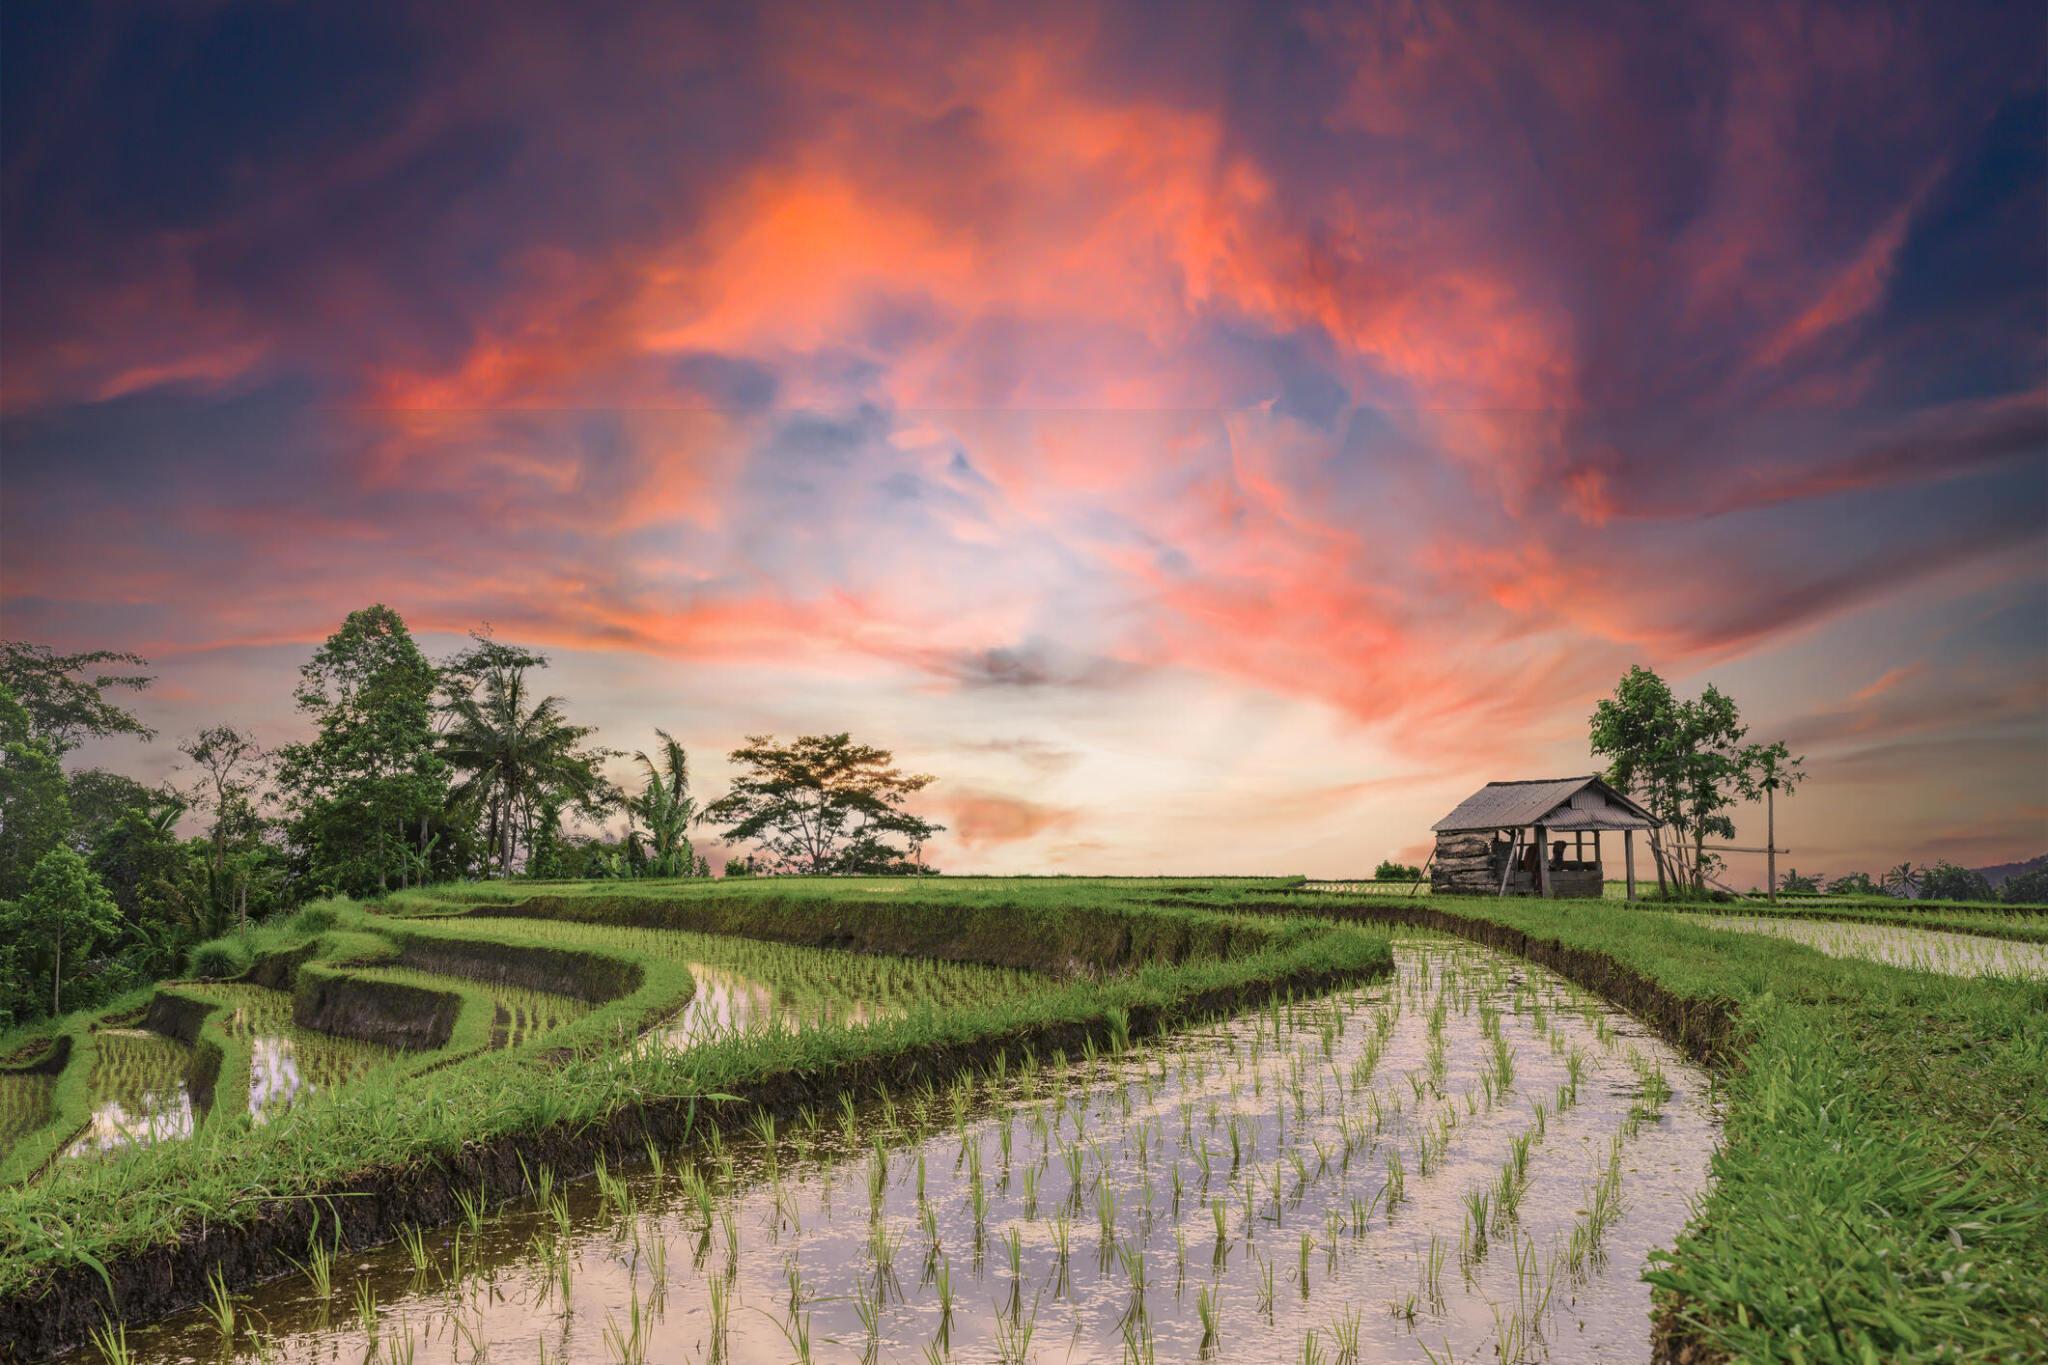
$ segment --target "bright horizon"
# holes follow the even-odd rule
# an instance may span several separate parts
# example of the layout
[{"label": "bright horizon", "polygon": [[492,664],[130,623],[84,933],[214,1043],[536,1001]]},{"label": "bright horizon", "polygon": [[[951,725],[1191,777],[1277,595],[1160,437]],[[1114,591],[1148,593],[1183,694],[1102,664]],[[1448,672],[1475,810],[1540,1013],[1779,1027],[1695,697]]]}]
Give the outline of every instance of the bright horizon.
[{"label": "bright horizon", "polygon": [[[1585,718],[1632,663],[1734,696],[1756,740],[1785,739],[1810,776],[1779,809],[1780,870],[1877,873],[1903,860],[1982,866],[2048,853],[2048,22],[2033,5],[1867,21],[1829,10],[1739,5],[1707,15],[1521,16],[1217,8],[1170,31],[1116,6],[865,17],[777,7],[477,24],[449,6],[406,17],[360,13],[200,14],[9,12],[0,183],[0,636],[145,654],[160,682],[134,704],[161,739],[89,743],[70,762],[164,778],[180,736],[225,721],[274,746],[305,732],[290,703],[297,668],[350,609],[386,602],[439,658],[478,625],[554,656],[540,684],[627,754],[675,732],[708,799],[745,734],[847,731],[938,777],[917,808],[951,827],[926,853],[950,872],[1356,875],[1428,852],[1430,824],[1485,780],[1591,773]],[[1761,812],[1740,809],[1738,843],[1762,843]],[[1762,859],[1734,858],[1729,882],[1760,882]]]}]

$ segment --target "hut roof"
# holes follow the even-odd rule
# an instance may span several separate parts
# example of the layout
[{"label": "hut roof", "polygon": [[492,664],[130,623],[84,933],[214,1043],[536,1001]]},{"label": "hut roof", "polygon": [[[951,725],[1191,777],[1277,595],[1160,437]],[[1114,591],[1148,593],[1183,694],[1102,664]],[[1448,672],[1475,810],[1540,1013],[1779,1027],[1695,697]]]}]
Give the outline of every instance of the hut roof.
[{"label": "hut roof", "polygon": [[[1490,782],[1431,827],[1437,833],[1484,831],[1540,825],[1556,830],[1652,828],[1662,822],[1596,775],[1563,778]],[[1590,789],[1595,799],[1574,801]]]}]

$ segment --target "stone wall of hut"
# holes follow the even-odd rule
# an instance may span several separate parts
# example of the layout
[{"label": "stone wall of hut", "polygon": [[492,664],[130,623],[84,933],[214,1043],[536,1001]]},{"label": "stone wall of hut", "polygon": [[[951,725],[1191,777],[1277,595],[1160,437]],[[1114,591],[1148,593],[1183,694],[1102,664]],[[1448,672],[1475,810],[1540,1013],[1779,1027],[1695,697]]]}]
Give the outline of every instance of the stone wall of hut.
[{"label": "stone wall of hut", "polygon": [[1486,833],[1444,833],[1438,835],[1430,872],[1432,893],[1498,895],[1503,867],[1501,854],[1496,852],[1492,839]]}]

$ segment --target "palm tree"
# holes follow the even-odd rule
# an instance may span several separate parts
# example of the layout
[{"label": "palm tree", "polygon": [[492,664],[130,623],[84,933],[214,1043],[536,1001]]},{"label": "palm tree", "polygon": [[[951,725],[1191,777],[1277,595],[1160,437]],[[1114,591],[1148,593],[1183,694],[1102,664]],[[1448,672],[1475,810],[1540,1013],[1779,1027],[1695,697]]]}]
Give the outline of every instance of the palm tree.
[{"label": "palm tree", "polygon": [[1918,889],[1923,874],[1922,869],[1916,868],[1908,860],[1885,872],[1881,882],[1885,889],[1901,897],[1910,899]]},{"label": "palm tree", "polygon": [[636,752],[636,759],[646,770],[647,780],[640,795],[626,801],[628,812],[646,828],[649,850],[646,875],[658,877],[692,876],[697,873],[697,861],[685,831],[696,815],[696,805],[688,793],[687,756],[682,746],[666,731],[656,730],[663,743],[659,764],[644,751]]},{"label": "palm tree", "polygon": [[583,751],[578,746],[594,731],[571,724],[563,716],[561,699],[551,695],[529,705],[523,666],[490,673],[478,695],[460,697],[450,703],[452,722],[443,739],[443,757],[466,776],[450,794],[455,800],[476,797],[485,809],[489,842],[498,859],[500,874],[509,876],[520,841],[531,847],[535,820],[544,803],[573,804],[595,814],[617,794],[603,779],[596,766],[606,755],[603,750]]}]

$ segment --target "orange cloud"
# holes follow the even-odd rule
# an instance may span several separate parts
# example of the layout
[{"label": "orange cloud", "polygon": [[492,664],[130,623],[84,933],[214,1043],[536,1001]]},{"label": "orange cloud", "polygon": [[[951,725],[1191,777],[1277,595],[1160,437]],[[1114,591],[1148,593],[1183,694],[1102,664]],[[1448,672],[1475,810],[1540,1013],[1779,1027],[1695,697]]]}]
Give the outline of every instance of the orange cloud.
[{"label": "orange cloud", "polygon": [[985,792],[954,793],[942,806],[949,835],[967,849],[974,850],[1032,839],[1044,833],[1072,828],[1079,816],[1078,810],[1041,804],[1026,799]]}]

